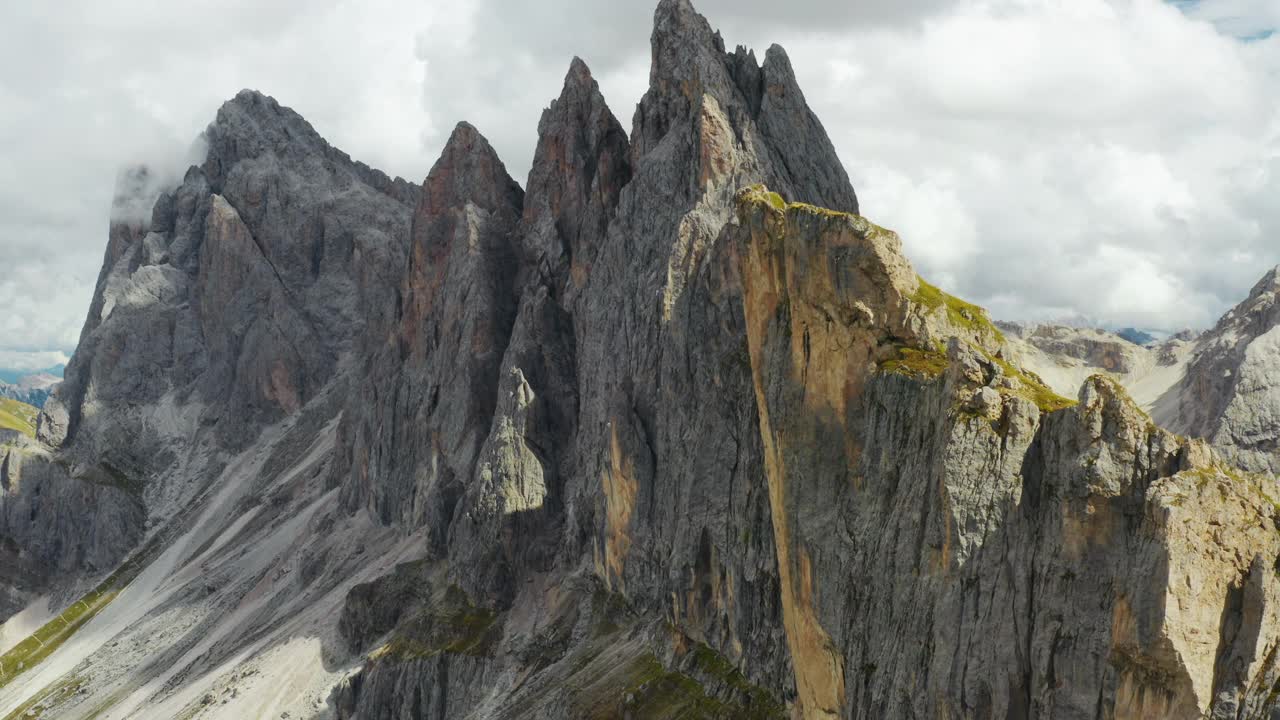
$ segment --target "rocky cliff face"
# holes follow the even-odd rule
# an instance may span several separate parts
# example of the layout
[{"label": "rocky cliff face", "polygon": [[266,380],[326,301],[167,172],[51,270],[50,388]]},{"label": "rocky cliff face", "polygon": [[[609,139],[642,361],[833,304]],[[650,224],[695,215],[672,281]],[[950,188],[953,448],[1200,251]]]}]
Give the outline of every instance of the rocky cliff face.
[{"label": "rocky cliff face", "polygon": [[[0,467],[0,560],[11,624],[46,609],[60,614],[0,658],[0,710],[55,717],[620,718],[1135,718],[1268,717],[1276,706],[1280,536],[1276,477],[1234,469],[1238,446],[1198,430],[1221,448],[1161,430],[1113,379],[1092,377],[1068,400],[1023,363],[1031,351],[1107,365],[1106,340],[1008,338],[982,311],[917,277],[896,235],[860,216],[856,194],[780,49],[731,51],[686,0],[663,0],[656,10],[650,85],[626,134],[582,61],[573,60],[558,99],[543,114],[533,170],[523,191],[476,127],[460,123],[421,187],[380,175],[329,146],[297,115],[255,92],[236,96],[207,131],[208,158],[156,202],[150,220],[117,220],[80,349],[41,420],[42,447],[11,448]],[[1262,339],[1264,288],[1237,314]]]},{"label": "rocky cliff face", "polygon": [[[7,563],[24,569],[7,578],[7,616],[43,594],[55,609],[69,605],[131,555],[135,570],[107,580],[124,583],[190,529],[188,524],[225,490],[226,477],[245,456],[263,452],[263,431],[306,415],[312,437],[291,437],[295,462],[340,407],[324,392],[342,377],[357,329],[384,324],[395,308],[395,294],[385,279],[399,275],[407,254],[410,215],[420,189],[369,169],[328,145],[301,117],[267,97],[247,91],[225,104],[205,135],[209,149],[204,164],[190,168],[180,186],[159,197],[149,218],[114,211],[104,265],[76,354],[61,385],[42,411],[37,434],[47,449],[15,448],[7,452],[0,510]],[[144,169],[123,175],[116,207],[136,205],[137,177]],[[271,485],[272,476],[254,478],[257,493]],[[28,661],[16,658],[3,666],[6,674]]]},{"label": "rocky cliff face", "polygon": [[1280,473],[1280,267],[1268,273],[1252,290],[1248,298],[1225,315],[1214,328],[1201,338],[1184,378],[1162,398],[1156,412],[1159,419],[1175,431],[1209,439],[1237,464],[1253,471]]}]

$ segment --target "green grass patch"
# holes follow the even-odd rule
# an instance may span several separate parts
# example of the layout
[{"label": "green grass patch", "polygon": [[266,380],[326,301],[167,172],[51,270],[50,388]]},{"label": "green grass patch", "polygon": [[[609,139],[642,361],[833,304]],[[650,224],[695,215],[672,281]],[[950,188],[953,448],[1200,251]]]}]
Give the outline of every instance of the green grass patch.
[{"label": "green grass patch", "polygon": [[34,695],[5,716],[5,720],[26,720],[45,717],[46,713],[51,711],[76,695],[88,683],[88,679],[73,675],[50,685]]},{"label": "green grass patch", "polygon": [[[828,218],[840,218],[849,219],[861,217],[852,214],[806,203],[798,202],[787,204],[786,209],[817,216]],[[871,229],[887,232],[882,228],[871,223],[864,218],[861,219],[873,228]]]},{"label": "green grass patch", "polygon": [[948,319],[952,326],[970,331],[982,335],[989,335],[1002,344],[1005,339],[1003,334],[991,321],[984,308],[951,295],[943,291],[918,276],[918,290],[907,299],[932,310],[945,308]]},{"label": "green grass patch", "polygon": [[436,656],[444,653],[480,657],[490,657],[501,635],[497,614],[490,610],[472,605],[461,590],[450,587],[443,607],[425,611],[396,629],[388,643],[374,652],[371,657],[377,658],[386,657],[395,661],[405,661]]},{"label": "green grass patch", "polygon": [[114,571],[95,587],[0,657],[0,688],[5,686],[52,654],[81,628],[107,607],[126,586],[131,583],[181,529],[183,520],[196,510],[197,505],[193,504]]},{"label": "green grass patch", "polygon": [[37,419],[39,412],[37,408],[15,400],[4,398],[0,400],[0,429],[14,430],[30,437],[35,437]]},{"label": "green grass patch", "polygon": [[944,373],[949,365],[949,359],[945,352],[926,350],[908,347],[900,347],[892,358],[881,362],[879,366],[882,372],[920,378],[932,379],[938,377]]},{"label": "green grass patch", "polygon": [[1047,386],[1041,378],[1033,373],[1022,371],[1004,359],[991,355],[987,357],[1000,366],[1006,375],[1017,380],[1021,387],[1011,393],[1032,401],[1044,413],[1054,412],[1079,405],[1077,401],[1059,395]]},{"label": "green grass patch", "polygon": [[685,674],[667,670],[653,654],[646,654],[629,663],[626,673],[628,683],[618,696],[622,699],[622,709],[625,717],[630,717],[671,720],[682,718],[730,719],[744,717],[733,707],[707,695],[701,685],[697,681]]},{"label": "green grass patch", "polygon": [[764,689],[752,683],[726,658],[704,643],[698,643],[692,652],[693,669],[696,673],[714,678],[719,683],[732,689],[742,700],[738,713],[732,716],[749,720],[783,720],[787,717],[785,707]]},{"label": "green grass patch", "polygon": [[122,569],[116,572],[6,653],[0,656],[0,687],[7,685],[24,672],[32,668],[55,651],[81,628],[104,609],[118,594],[126,583]]}]

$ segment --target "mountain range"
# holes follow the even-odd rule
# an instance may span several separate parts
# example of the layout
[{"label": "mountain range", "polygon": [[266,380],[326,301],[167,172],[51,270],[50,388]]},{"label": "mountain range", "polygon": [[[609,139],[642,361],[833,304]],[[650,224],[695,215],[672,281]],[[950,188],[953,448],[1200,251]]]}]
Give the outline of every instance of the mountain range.
[{"label": "mountain range", "polygon": [[11,381],[0,380],[0,397],[18,401],[38,408],[43,407],[44,403],[57,385],[62,381],[60,369],[56,375],[50,371],[45,371],[37,373],[14,374]]},{"label": "mountain range", "polygon": [[[1006,325],[917,275],[894,232],[869,220],[821,123],[807,105],[784,49],[731,49],[687,0],[661,0],[655,12],[650,80],[627,132],[578,58],[540,121],[533,169],[521,187],[477,128],[460,122],[422,184],[382,174],[329,145],[298,113],[253,90],[227,101],[205,133],[207,155],[141,219],[116,214],[78,348],[39,417],[35,440],[13,439],[0,453],[0,716],[63,718],[1250,718],[1280,715],[1280,486],[1280,284],[1274,269],[1210,332],[1140,345],[1105,331]],[[116,201],[131,202],[147,169],[126,174]]]},{"label": "mountain range", "polygon": [[29,377],[49,375],[60,379],[63,375],[65,371],[65,365],[57,365],[41,370],[37,370],[10,368],[0,368],[0,382],[12,384],[18,384],[25,378]]}]

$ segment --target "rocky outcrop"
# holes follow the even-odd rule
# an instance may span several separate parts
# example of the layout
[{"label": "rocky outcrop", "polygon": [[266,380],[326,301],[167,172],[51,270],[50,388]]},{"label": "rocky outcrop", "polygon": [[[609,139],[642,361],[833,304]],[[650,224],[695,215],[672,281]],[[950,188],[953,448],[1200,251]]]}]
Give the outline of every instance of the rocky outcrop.
[{"label": "rocky outcrop", "polygon": [[[52,448],[16,447],[0,463],[0,557],[11,611],[65,577],[95,576],[130,558],[71,608],[107,609],[77,644],[47,649],[72,624],[63,613],[0,663],[0,712],[31,706],[64,716],[431,718],[1006,718],[1260,718],[1275,713],[1280,489],[1274,477],[1237,471],[1209,445],[1161,430],[1113,378],[1179,368],[1189,344],[1167,345],[1175,361],[1161,366],[1154,350],[1076,332],[1005,333],[983,311],[917,276],[895,234],[868,221],[782,50],[732,52],[686,0],[662,0],[655,14],[651,81],[627,135],[579,59],[541,120],[534,166],[522,191],[477,128],[459,123],[421,188],[350,161],[290,110],[249,91],[228,102],[207,134],[209,153],[150,213],[116,212],[99,290],[65,385],[45,407],[37,435]],[[1072,360],[1072,401],[1034,371],[1030,357]],[[1264,338],[1266,288],[1238,315]],[[149,184],[133,174],[121,196]],[[58,664],[26,664],[51,651]]]},{"label": "rocky outcrop", "polygon": [[[1250,533],[1271,523],[1263,482],[1246,484],[1213,522],[1229,522],[1242,562],[1200,557],[1160,535],[1169,498],[1231,480],[1205,450],[1157,430],[1115,384],[1099,378],[1085,384],[1078,407],[1014,363],[1004,336],[981,311],[916,278],[895,236],[855,215],[857,199],[808,111],[781,112],[783,99],[802,104],[781,50],[771,50],[762,68],[745,49],[727,54],[718,35],[684,2],[663,2],[656,13],[651,87],[637,110],[625,173],[615,145],[587,142],[587,160],[560,162],[565,123],[599,139],[596,94],[580,91],[584,68],[577,61],[544,123],[521,226],[520,305],[496,385],[492,427],[454,515],[422,519],[439,545],[434,587],[446,582],[501,630],[476,657],[471,639],[427,602],[428,627],[453,629],[414,644],[416,619],[388,617],[362,600],[350,616],[371,653],[368,664],[340,695],[342,705],[378,716],[465,713],[478,717],[522,717],[513,701],[555,686],[560,701],[545,717],[570,717],[601,688],[627,689],[627,680],[585,680],[565,671],[595,655],[577,623],[600,592],[625,604],[628,649],[608,662],[622,668],[651,654],[664,670],[693,678],[682,647],[700,646],[761,693],[807,717],[975,717],[1094,714],[1100,704],[1115,716],[1191,716],[1239,702],[1267,702],[1248,691],[1272,670],[1264,658],[1244,663],[1228,679],[1177,644],[1206,632],[1226,647],[1238,636],[1170,609],[1166,596],[1180,593],[1161,563],[1219,578],[1198,602],[1223,614],[1253,566]],[[555,200],[590,167],[611,167],[621,186],[591,194],[598,207]],[[554,592],[547,583],[584,573],[591,591]],[[546,241],[544,208],[561,208],[559,243]],[[783,193],[759,188],[737,196],[738,187],[763,180]],[[1061,637],[1067,622],[1079,640],[1068,648]],[[507,685],[511,673],[527,678],[518,688]]]},{"label": "rocky outcrop", "polygon": [[520,233],[522,266],[531,277],[517,284],[522,290],[529,280],[548,283],[554,297],[563,298],[584,285],[617,206],[620,191],[631,179],[628,135],[608,107],[586,63],[574,57],[559,97],[544,111],[537,130],[539,139],[527,186]]},{"label": "rocky outcrop", "polygon": [[364,341],[374,354],[368,369],[368,395],[354,396],[343,422],[343,439],[349,448],[339,471],[344,501],[351,508],[368,507],[381,521],[411,528],[430,526],[436,547],[442,547],[456,505],[471,476],[494,413],[499,368],[517,310],[514,289],[518,257],[514,231],[522,208],[523,192],[509,176],[488,142],[471,125],[459,124],[429,175],[413,217],[407,272],[399,292],[399,311],[386,333],[365,334]]},{"label": "rocky outcrop", "polygon": [[139,496],[140,488],[107,463],[74,469],[56,460],[39,448],[21,445],[0,449],[0,576],[4,580],[0,604],[0,614],[7,618],[50,589],[54,580],[80,574],[92,577],[108,574],[123,560],[125,553],[139,542],[146,514]]},{"label": "rocky outcrop", "polygon": [[[0,512],[10,519],[4,532],[21,556],[44,567],[43,583],[77,575],[93,577],[117,565],[144,535],[144,522],[159,527],[207,491],[232,454],[254,443],[262,429],[298,412],[336,378],[357,330],[381,323],[396,299],[384,279],[398,274],[407,252],[410,208],[419,193],[414,185],[384,177],[329,146],[300,116],[259,93],[246,91],[224,105],[205,134],[210,148],[202,165],[190,168],[179,186],[156,197],[138,198],[142,189],[154,186],[144,168],[121,175],[104,263],[77,353],[66,369],[66,379],[42,409],[36,436],[56,452],[51,460],[28,461],[23,474],[31,480],[0,497]],[[139,202],[155,203],[149,216],[137,212]]]},{"label": "rocky outcrop", "polygon": [[1280,267],[1268,273],[1251,291],[1248,298],[1225,315],[1214,328],[1201,338],[1183,379],[1161,399],[1155,412],[1158,419],[1175,431],[1207,439],[1243,468],[1274,473],[1280,472]]},{"label": "rocky outcrop", "polygon": [[[246,91],[225,105],[205,135],[210,149],[203,165],[190,169],[179,188],[161,195],[149,220],[115,221],[102,279],[77,353],[58,396],[69,415],[68,442],[94,443],[102,453],[122,433],[137,433],[137,426],[112,411],[127,398],[135,405],[157,404],[169,392],[178,406],[200,404],[201,424],[216,426],[221,444],[242,447],[264,423],[298,410],[333,375],[339,354],[349,348],[355,329],[385,313],[394,298],[375,281],[392,273],[404,259],[408,204],[417,196],[411,185],[375,173],[326,144],[302,118],[263,95]],[[94,417],[110,417],[97,429]],[[133,460],[119,465],[132,470]]]},{"label": "rocky outcrop", "polygon": [[[746,196],[743,274],[752,362],[764,441],[786,628],[801,713],[808,717],[1199,717],[1269,706],[1272,630],[1260,619],[1280,591],[1270,561],[1276,550],[1275,478],[1243,476],[1217,464],[1208,448],[1158,429],[1115,383],[1098,376],[1084,385],[1078,406],[1057,409],[1006,384],[1017,372],[978,338],[949,341],[946,355],[927,363],[929,336],[912,336],[920,293],[894,239],[859,218],[782,205],[758,194]],[[899,364],[875,363],[888,346],[917,345]],[[1241,634],[1241,593],[1250,595],[1258,622]]]}]

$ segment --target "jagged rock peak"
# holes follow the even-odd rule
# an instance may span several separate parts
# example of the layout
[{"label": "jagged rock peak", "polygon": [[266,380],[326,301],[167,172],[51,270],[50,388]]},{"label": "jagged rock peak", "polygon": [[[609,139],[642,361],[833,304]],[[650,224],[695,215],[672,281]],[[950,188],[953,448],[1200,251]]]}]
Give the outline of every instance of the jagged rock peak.
[{"label": "jagged rock peak", "polygon": [[563,83],[561,93],[542,114],[539,125],[539,136],[545,135],[545,127],[556,119],[577,115],[586,119],[599,114],[612,114],[589,67],[580,57],[575,56],[571,62]]},{"label": "jagged rock peak", "polygon": [[[503,286],[498,295],[508,295],[513,252],[513,230],[522,212],[524,192],[512,178],[488,140],[471,124],[461,121],[454,129],[424,183],[422,197],[413,214],[408,274],[404,291],[406,310],[402,318],[401,352],[422,354],[430,343],[418,333],[422,324],[428,322],[443,281],[437,276],[444,272],[466,275],[477,271],[469,265],[472,261],[488,265],[479,280]],[[454,259],[454,251],[469,246],[476,252],[462,252]],[[469,217],[471,209],[479,209],[479,217]],[[461,240],[465,232],[470,238]]]},{"label": "jagged rock peak", "polygon": [[513,206],[519,208],[522,204],[524,193],[516,181],[511,178],[497,153],[485,137],[472,124],[460,121],[451,134],[439,158],[430,171],[425,182],[423,204],[427,212],[435,214],[449,207],[459,207],[468,202],[489,211]]},{"label": "jagged rock peak", "polygon": [[263,142],[286,143],[300,143],[314,146],[318,149],[328,148],[329,144],[300,114],[288,107],[283,106],[274,98],[252,89],[244,89],[221,106],[211,127],[220,133],[232,136],[241,141],[259,140]]},{"label": "jagged rock peak", "polygon": [[762,179],[790,200],[799,200],[845,212],[860,212],[856,194],[822,124],[807,105],[785,51],[775,44],[768,49],[763,67],[757,63],[755,53],[739,45],[733,53],[726,52],[724,40],[687,0],[662,0],[655,13],[650,86],[636,110],[631,141],[635,168],[672,133],[694,124],[703,157],[722,167],[718,169],[699,168],[690,179],[693,193],[699,193],[709,175],[747,173],[729,182],[740,187],[754,179]]},{"label": "jagged rock peak", "polygon": [[240,160],[260,157],[270,154],[294,160],[308,156],[317,156],[349,168],[357,178],[374,188],[403,202],[416,202],[418,189],[414,184],[399,177],[392,177],[351,157],[325,140],[303,116],[275,99],[256,90],[244,89],[222,105],[202,137],[208,146],[208,153],[202,167],[215,192],[219,192],[231,168]]},{"label": "jagged rock peak", "polygon": [[656,9],[651,40],[652,57],[649,88],[636,110],[632,136],[637,159],[650,151],[666,134],[676,120],[689,114],[709,87],[714,94],[722,94],[729,89],[724,60],[724,44],[722,39],[687,0],[663,0]]},{"label": "jagged rock peak", "polygon": [[571,84],[576,84],[582,86],[591,85],[595,85],[590,69],[581,57],[575,55],[571,61],[569,70],[566,75],[565,84],[566,90]]},{"label": "jagged rock peak", "polygon": [[582,282],[593,258],[596,243],[605,233],[622,188],[631,180],[629,141],[625,130],[609,108],[587,64],[575,56],[566,75],[560,96],[543,112],[538,129],[539,139],[530,173],[523,220],[523,253],[527,265],[538,267],[557,289],[563,285],[565,271],[572,265],[577,283]]},{"label": "jagged rock peak", "polygon": [[[669,47],[679,44],[690,46],[698,46],[724,52],[724,43],[719,33],[714,31],[705,17],[698,13],[689,0],[661,0],[655,10],[652,42],[655,48],[660,46]],[[655,64],[654,73],[660,69]]]},{"label": "jagged rock peak", "polygon": [[1252,289],[1249,296],[1249,300],[1255,300],[1266,294],[1274,294],[1280,292],[1280,266],[1277,266],[1268,272]]}]

